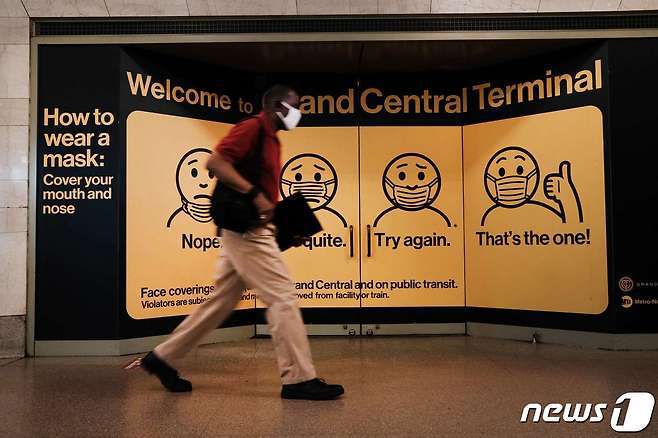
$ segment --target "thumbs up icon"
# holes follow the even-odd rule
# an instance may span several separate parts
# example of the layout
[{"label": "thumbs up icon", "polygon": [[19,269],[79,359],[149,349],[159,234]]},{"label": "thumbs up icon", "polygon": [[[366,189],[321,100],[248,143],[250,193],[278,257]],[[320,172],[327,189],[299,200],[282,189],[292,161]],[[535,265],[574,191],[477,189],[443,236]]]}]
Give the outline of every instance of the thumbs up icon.
[{"label": "thumbs up icon", "polygon": [[545,179],[544,184],[545,195],[548,199],[552,199],[559,202],[564,196],[566,191],[569,191],[573,183],[571,176],[571,163],[567,161],[562,161],[559,167],[559,172],[557,173],[548,174]]},{"label": "thumbs up icon", "polygon": [[559,204],[563,223],[571,222],[577,217],[579,222],[583,223],[583,216],[581,203],[572,177],[571,163],[568,161],[562,161],[559,166],[559,172],[548,174],[544,180],[544,193],[547,198],[553,200]]}]

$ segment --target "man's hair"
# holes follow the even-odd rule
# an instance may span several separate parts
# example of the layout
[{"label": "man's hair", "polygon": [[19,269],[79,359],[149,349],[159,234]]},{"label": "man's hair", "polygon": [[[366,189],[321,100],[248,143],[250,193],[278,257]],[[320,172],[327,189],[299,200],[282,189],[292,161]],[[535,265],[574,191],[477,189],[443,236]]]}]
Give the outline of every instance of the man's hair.
[{"label": "man's hair", "polygon": [[269,109],[273,108],[276,103],[281,101],[285,101],[290,93],[294,91],[291,87],[284,85],[274,85],[265,92],[262,99],[262,104],[264,109]]}]

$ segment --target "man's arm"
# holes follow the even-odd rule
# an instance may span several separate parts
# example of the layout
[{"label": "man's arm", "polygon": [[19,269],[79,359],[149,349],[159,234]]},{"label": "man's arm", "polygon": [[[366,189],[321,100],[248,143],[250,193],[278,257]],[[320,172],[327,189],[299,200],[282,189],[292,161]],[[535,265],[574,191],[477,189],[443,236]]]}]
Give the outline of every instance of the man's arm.
[{"label": "man's arm", "polygon": [[236,170],[234,166],[223,158],[218,152],[214,151],[211,155],[206,165],[207,169],[211,171],[216,177],[222,183],[241,193],[247,193],[252,189],[254,185],[248,181]]},{"label": "man's arm", "polygon": [[[213,172],[217,179],[222,183],[241,193],[248,193],[254,188],[254,184],[246,180],[235,168],[231,163],[226,160],[216,151],[214,151],[206,164],[207,169]],[[273,216],[274,206],[261,191],[254,197],[254,203],[261,217],[263,223],[269,222]]]}]

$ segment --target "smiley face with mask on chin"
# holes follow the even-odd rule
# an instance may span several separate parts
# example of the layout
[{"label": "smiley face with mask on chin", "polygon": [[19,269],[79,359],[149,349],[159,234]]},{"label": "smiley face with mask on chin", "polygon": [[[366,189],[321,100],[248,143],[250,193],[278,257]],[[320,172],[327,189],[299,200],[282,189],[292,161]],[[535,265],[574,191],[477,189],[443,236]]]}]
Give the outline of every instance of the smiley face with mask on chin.
[{"label": "smiley face with mask on chin", "polygon": [[393,205],[378,216],[374,222],[375,227],[382,218],[391,211],[398,209],[410,212],[428,209],[443,217],[447,225],[451,226],[449,218],[442,212],[431,205],[437,198],[441,189],[441,178],[439,170],[435,163],[428,158],[418,153],[404,153],[393,158],[384,170],[382,183],[386,197]]},{"label": "smiley face with mask on chin", "polygon": [[202,148],[197,148],[189,151],[182,157],[178,164],[176,172],[176,183],[179,194],[181,198],[181,206],[172,213],[167,222],[167,228],[170,228],[173,221],[179,213],[183,212],[196,221],[202,223],[206,223],[212,221],[212,217],[210,212],[211,206],[211,196],[213,188],[212,182],[214,175],[204,167],[211,153],[208,149]]}]

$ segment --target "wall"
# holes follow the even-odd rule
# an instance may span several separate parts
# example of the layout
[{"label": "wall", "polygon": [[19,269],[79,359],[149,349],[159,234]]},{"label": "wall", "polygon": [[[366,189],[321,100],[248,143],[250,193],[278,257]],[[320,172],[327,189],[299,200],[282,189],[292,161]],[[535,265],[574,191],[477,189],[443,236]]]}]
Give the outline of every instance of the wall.
[{"label": "wall", "polygon": [[0,13],[3,7],[10,11],[27,12],[30,17],[76,17],[81,16],[116,17],[139,16],[212,16],[235,15],[303,15],[336,14],[417,14],[467,13],[552,12],[649,10],[658,8],[658,0],[408,0],[337,0],[329,2],[322,0],[244,0],[239,2],[232,0],[163,0],[159,1],[141,0],[3,0],[0,4]]},{"label": "wall", "polygon": [[201,16],[256,15],[385,14],[507,13],[511,12],[534,13],[588,11],[658,10],[658,0],[415,0],[408,1],[392,0],[337,0],[330,2],[319,0],[246,0],[238,2],[231,0],[28,0],[0,0],[0,357],[22,355],[24,350],[24,337],[26,308],[28,135],[29,111],[29,18],[53,17]]},{"label": "wall", "polygon": [[21,3],[0,2],[0,357],[22,355],[24,350],[26,302],[27,230],[28,130],[29,74],[29,18]]}]

